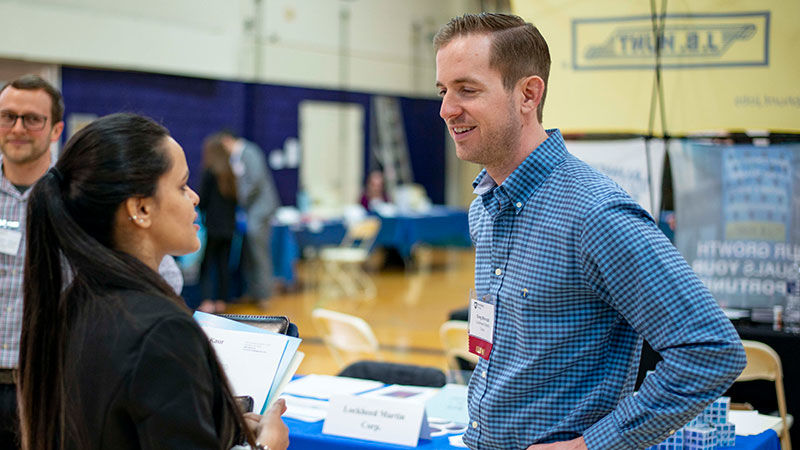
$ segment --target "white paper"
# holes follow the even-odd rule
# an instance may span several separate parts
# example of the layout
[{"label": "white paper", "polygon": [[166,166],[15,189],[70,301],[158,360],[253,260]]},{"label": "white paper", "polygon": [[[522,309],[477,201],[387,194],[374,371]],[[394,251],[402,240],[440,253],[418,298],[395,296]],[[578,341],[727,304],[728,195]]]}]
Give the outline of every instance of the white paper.
[{"label": "white paper", "polygon": [[449,420],[461,424],[466,424],[470,421],[467,409],[467,386],[456,384],[447,384],[433,397],[428,400],[426,404],[426,412],[429,417]]},{"label": "white paper", "polygon": [[[286,348],[284,354],[287,357],[282,358],[274,377],[278,381],[273,383],[267,396],[267,400],[263,405],[264,409],[280,396],[279,387],[281,390],[292,377],[296,371],[297,367],[292,368],[290,367],[295,361],[295,356],[301,342],[301,339],[277,333],[234,320],[212,314],[197,311],[192,315],[199,325],[204,329],[208,327],[221,329],[243,331],[254,333],[271,335],[282,340],[286,341]],[[295,364],[299,366],[302,357]],[[258,408],[253,411],[259,412]]]},{"label": "white paper", "polygon": [[290,395],[283,395],[279,397],[284,399],[286,403],[287,409],[283,416],[307,422],[314,422],[325,419],[327,415],[328,401],[307,398],[297,397]]},{"label": "white paper", "polygon": [[283,393],[299,396],[323,399],[328,399],[336,395],[347,395],[360,393],[382,387],[383,383],[376,381],[325,375],[315,375],[311,374],[291,381],[287,386]]},{"label": "white paper", "polygon": [[735,425],[735,431],[736,435],[744,436],[760,434],[768,429],[772,429],[777,432],[781,430],[782,422],[780,417],[771,416],[759,414],[757,411],[748,411],[730,410],[728,421]]},{"label": "white paper", "polygon": [[416,447],[420,438],[430,439],[430,432],[424,407],[421,403],[396,400],[385,398],[366,398],[362,396],[344,395],[331,397],[327,415],[322,430],[323,434],[328,434],[380,442]]},{"label": "white paper", "polygon": [[253,333],[247,331],[229,330],[211,327],[202,327],[215,351],[236,396],[248,395],[254,398],[254,411],[263,411],[269,393],[274,382],[279,365],[286,349],[286,340],[272,334]]},{"label": "white paper", "polygon": [[287,370],[283,375],[281,379],[278,379],[271,390],[266,403],[264,409],[268,408],[283,393],[286,387],[293,377],[305,356],[305,353],[297,351],[293,356]]}]

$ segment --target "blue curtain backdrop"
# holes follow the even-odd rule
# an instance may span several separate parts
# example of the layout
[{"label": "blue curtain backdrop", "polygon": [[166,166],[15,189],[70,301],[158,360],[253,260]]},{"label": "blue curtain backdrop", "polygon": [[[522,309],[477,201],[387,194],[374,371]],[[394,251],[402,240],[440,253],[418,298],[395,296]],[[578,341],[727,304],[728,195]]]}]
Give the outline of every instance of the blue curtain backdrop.
[{"label": "blue curtain backdrop", "polygon": [[[190,185],[196,187],[199,182],[203,138],[223,128],[228,128],[257,143],[267,153],[274,149],[282,149],[286,138],[299,138],[298,107],[302,100],[334,101],[362,104],[365,112],[364,140],[365,144],[365,174],[369,160],[370,101],[372,94],[364,93],[216,80],[137,72],[115,71],[62,67],[62,89],[65,101],[65,118],[74,113],[103,115],[124,111],[147,115],[163,123],[184,148],[191,171]],[[445,199],[445,129],[438,115],[440,101],[431,99],[400,98],[410,155],[415,181],[423,186],[434,203],[443,204]],[[298,169],[291,168],[273,171],[283,205],[295,205],[298,186]]]}]

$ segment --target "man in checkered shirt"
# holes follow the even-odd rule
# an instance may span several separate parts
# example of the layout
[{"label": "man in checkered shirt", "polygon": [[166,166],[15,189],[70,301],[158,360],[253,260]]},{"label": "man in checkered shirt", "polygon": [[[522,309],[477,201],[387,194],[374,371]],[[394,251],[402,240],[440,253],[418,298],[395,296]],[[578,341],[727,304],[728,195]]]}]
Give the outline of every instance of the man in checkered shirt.
[{"label": "man in checkered shirt", "polygon": [[[745,365],[744,351],[734,329],[707,290],[655,224],[652,218],[615,183],[568,153],[559,130],[542,128],[542,112],[550,65],[549,48],[537,28],[516,16],[485,13],[454,18],[435,35],[437,85],[442,102],[440,112],[454,140],[458,157],[485,166],[474,182],[476,197],[470,208],[470,231],[476,250],[475,285],[477,296],[493,306],[495,319],[489,355],[478,363],[470,382],[468,399],[470,420],[463,442],[473,449],[635,449],[654,445],[687,422],[728,388]],[[635,396],[633,392],[643,338],[664,358]]]}]

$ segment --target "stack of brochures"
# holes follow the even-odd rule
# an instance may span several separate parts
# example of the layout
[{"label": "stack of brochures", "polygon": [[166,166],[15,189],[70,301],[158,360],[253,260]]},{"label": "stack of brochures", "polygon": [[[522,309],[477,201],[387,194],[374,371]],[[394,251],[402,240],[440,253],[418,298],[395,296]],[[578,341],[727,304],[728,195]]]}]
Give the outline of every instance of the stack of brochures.
[{"label": "stack of brochures", "polygon": [[215,351],[236,396],[249,396],[253,398],[254,412],[263,413],[280,395],[297,370],[304,356],[298,349],[301,339],[273,332],[218,316],[197,311],[193,316],[206,334]]}]

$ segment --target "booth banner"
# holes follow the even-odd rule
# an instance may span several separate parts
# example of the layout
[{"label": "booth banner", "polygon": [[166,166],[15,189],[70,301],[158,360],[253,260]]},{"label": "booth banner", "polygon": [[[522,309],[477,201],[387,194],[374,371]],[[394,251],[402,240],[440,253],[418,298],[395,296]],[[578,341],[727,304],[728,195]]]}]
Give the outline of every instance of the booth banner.
[{"label": "booth banner", "polygon": [[[659,139],[651,139],[648,144],[643,138],[626,140],[604,141],[567,141],[567,147],[569,152],[612,179],[618,184],[636,201],[656,219],[659,215],[661,199],[661,189],[664,157],[665,153],[664,141]],[[648,158],[650,169],[648,174]],[[649,159],[647,147],[649,145]]]},{"label": "booth banner", "polygon": [[672,169],[676,224],[675,237],[676,246],[722,306],[738,308],[770,307],[783,304],[786,296],[786,281],[797,276],[796,264],[800,261],[800,144],[761,147],[746,145],[715,145],[684,141],[671,145],[669,152]]},{"label": "booth banner", "polygon": [[[513,11],[539,27],[548,44],[552,61],[543,120],[547,128],[559,128],[566,132],[626,132],[648,134],[653,125],[653,134],[662,135],[660,104],[652,110],[657,114],[650,120],[654,91],[657,48],[660,54],[666,132],[673,136],[716,130],[749,130],[800,131],[800,64],[796,55],[796,44],[800,39],[800,2],[793,0],[705,0],[657,2],[618,0],[601,0],[589,2],[566,2],[562,0],[512,0]],[[663,16],[663,38],[657,47],[651,6],[657,4],[656,18]]]}]

